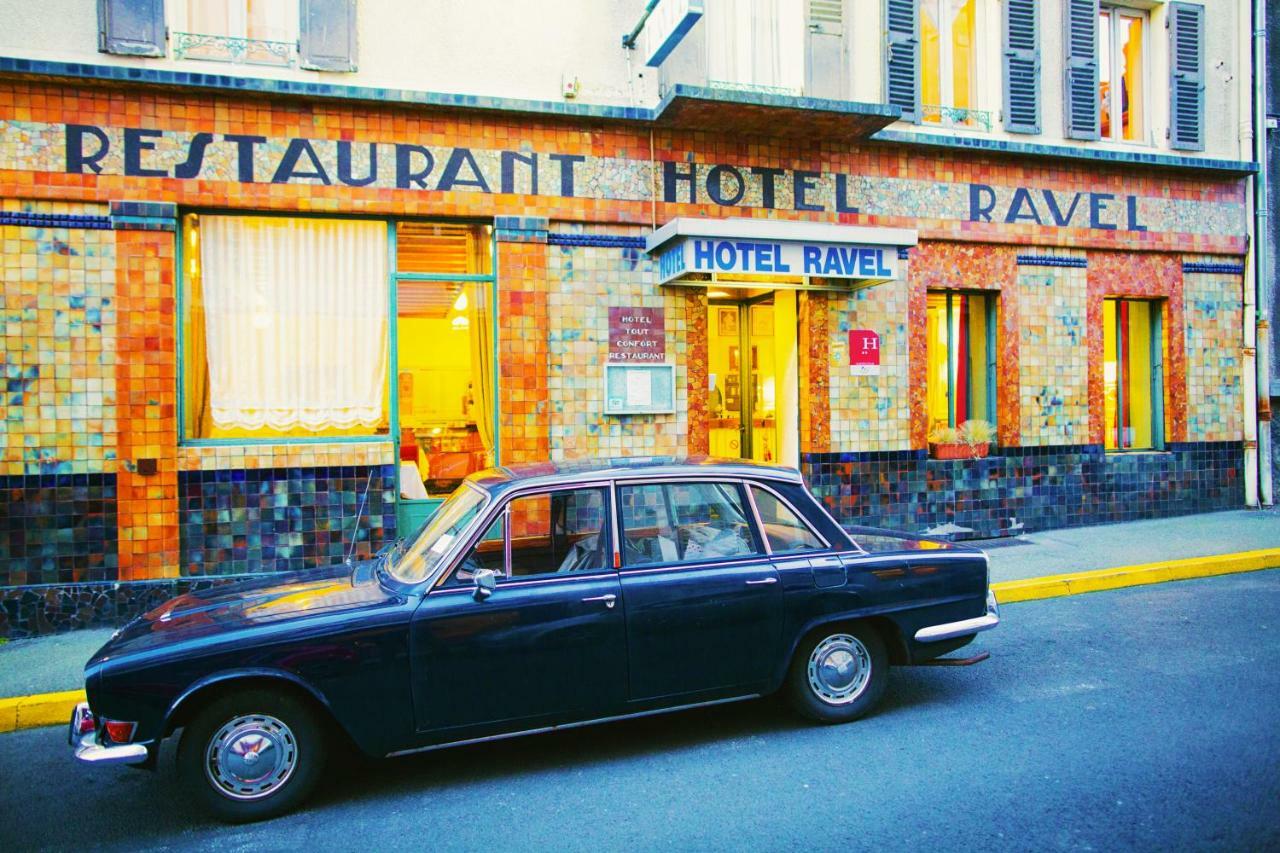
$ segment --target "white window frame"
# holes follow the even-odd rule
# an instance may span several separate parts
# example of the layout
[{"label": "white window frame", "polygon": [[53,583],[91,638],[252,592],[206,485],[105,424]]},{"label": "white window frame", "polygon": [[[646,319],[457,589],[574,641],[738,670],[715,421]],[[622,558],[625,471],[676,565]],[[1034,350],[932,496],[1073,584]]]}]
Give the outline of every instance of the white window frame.
[{"label": "white window frame", "polygon": [[[1107,108],[1099,95],[1098,107],[1099,113],[1098,127],[1101,141],[1132,145],[1150,146],[1152,137],[1149,104],[1152,96],[1151,79],[1152,58],[1150,52],[1150,39],[1151,17],[1146,10],[1133,7],[1103,3],[1099,11],[1110,13],[1109,24],[1106,32],[1099,32],[1099,44],[1106,39],[1110,68],[1111,127],[1109,135],[1102,135],[1102,112]],[[1116,96],[1118,82],[1122,77],[1123,65],[1119,55],[1120,35],[1119,21],[1123,18],[1139,19],[1142,23],[1142,67],[1140,71],[1143,90],[1142,109],[1138,117],[1141,131],[1138,139],[1125,139],[1123,135],[1122,111],[1118,114],[1114,107],[1119,103]],[[1102,61],[1099,55],[1099,69],[1101,74]]]}]

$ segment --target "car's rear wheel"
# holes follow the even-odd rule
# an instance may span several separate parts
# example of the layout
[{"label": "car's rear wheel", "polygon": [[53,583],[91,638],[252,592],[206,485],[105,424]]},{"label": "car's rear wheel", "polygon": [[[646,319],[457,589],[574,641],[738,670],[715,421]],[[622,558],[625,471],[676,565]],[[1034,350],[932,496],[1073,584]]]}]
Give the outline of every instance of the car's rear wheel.
[{"label": "car's rear wheel", "polygon": [[316,713],[306,702],[288,694],[260,689],[249,689],[221,696],[199,712],[187,726],[180,742],[177,761],[180,775],[189,792],[219,820],[238,823],[274,817],[296,808],[311,792],[321,777],[327,754],[324,729]]},{"label": "car's rear wheel", "polygon": [[798,647],[789,672],[788,691],[792,704],[801,714],[822,723],[840,723],[855,720],[872,710],[882,698],[888,682],[888,657],[882,638],[868,625],[853,624],[826,628],[810,634]]}]

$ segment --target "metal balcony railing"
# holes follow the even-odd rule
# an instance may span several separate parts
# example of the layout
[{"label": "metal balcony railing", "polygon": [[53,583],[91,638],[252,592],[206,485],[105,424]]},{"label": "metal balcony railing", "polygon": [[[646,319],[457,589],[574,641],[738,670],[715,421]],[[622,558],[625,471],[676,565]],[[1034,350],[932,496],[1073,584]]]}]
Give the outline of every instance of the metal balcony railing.
[{"label": "metal balcony railing", "polygon": [[273,41],[197,33],[173,32],[174,59],[194,59],[242,64],[265,65],[284,67],[294,67],[296,45],[291,42]]},{"label": "metal balcony railing", "polygon": [[958,128],[991,131],[993,124],[993,120],[991,111],[986,111],[937,105],[921,105],[921,124],[953,128]]}]

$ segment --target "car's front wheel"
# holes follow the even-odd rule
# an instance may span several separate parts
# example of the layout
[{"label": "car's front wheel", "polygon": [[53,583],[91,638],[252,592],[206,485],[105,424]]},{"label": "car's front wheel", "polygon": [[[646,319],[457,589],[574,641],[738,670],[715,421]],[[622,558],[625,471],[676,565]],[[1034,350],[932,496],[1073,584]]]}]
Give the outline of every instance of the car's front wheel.
[{"label": "car's front wheel", "polygon": [[296,807],[311,793],[321,776],[327,753],[323,725],[310,705],[291,695],[260,689],[249,689],[221,696],[202,709],[187,726],[180,742],[177,759],[179,774],[190,793],[216,817],[227,822],[239,823],[275,817]]},{"label": "car's front wheel", "polygon": [[882,697],[888,682],[888,657],[882,638],[868,625],[843,625],[815,631],[802,641],[793,660],[789,676],[788,691],[792,704],[801,714],[823,723],[841,723],[855,720],[872,710]]}]

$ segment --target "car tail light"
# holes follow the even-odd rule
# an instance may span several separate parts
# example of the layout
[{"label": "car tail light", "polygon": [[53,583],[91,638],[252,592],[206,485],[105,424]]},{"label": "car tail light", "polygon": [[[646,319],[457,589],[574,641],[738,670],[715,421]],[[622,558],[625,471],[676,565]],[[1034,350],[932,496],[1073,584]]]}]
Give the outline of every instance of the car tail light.
[{"label": "car tail light", "polygon": [[94,716],[89,712],[77,718],[75,735],[84,735],[95,731],[96,725]]},{"label": "car tail light", "polygon": [[107,740],[114,743],[123,744],[131,742],[136,729],[136,722],[125,722],[103,719],[103,726]]}]

